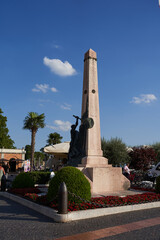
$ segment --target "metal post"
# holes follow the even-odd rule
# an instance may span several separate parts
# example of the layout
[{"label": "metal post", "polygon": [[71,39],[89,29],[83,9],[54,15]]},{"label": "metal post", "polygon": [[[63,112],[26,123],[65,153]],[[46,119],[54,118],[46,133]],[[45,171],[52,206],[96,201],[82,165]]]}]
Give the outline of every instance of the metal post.
[{"label": "metal post", "polygon": [[65,182],[62,182],[59,189],[58,200],[58,213],[61,214],[67,214],[68,212],[68,193],[67,188]]},{"label": "metal post", "polygon": [[5,177],[4,173],[1,179],[1,191],[5,191],[6,189],[6,175]]}]

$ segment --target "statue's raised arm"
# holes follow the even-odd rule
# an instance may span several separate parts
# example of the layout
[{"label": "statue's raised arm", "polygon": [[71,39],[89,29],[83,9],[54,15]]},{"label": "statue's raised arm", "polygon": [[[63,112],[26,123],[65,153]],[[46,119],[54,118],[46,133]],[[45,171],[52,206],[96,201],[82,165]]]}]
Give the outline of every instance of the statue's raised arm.
[{"label": "statue's raised arm", "polygon": [[77,128],[78,124],[78,120],[80,120],[82,119],[77,116],[74,115],[72,116],[76,118],[76,123],[75,125]]}]

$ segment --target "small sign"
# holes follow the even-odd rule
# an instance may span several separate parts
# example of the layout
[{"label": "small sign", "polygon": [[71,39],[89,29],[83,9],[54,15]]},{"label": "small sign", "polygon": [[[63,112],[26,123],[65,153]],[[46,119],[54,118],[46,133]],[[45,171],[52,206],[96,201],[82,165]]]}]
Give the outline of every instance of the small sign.
[{"label": "small sign", "polygon": [[26,172],[30,171],[30,160],[26,160],[25,162],[24,160],[24,172]]}]

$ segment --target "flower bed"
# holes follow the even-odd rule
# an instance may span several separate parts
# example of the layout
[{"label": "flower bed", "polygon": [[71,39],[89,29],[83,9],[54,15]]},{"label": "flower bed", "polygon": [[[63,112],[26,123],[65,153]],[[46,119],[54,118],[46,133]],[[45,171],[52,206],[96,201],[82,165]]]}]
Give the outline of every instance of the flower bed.
[{"label": "flower bed", "polygon": [[151,188],[144,188],[136,186],[132,186],[131,188],[137,190],[144,191],[155,192],[155,189]]},{"label": "flower bed", "polygon": [[[125,197],[111,196],[103,197],[93,198],[92,197],[90,202],[76,203],[72,202],[68,202],[68,211],[75,211],[91,209],[106,207],[124,206],[127,205],[138,204],[152,202],[156,201],[160,201],[160,194],[152,193],[148,193],[150,192],[146,193],[145,193],[133,195],[129,195]],[[40,197],[35,193],[29,193],[25,194],[25,197],[40,204],[48,206],[57,210],[58,210],[58,203],[57,201],[47,202],[46,196],[42,196]]]},{"label": "flower bed", "polygon": [[[100,208],[106,207],[125,206],[125,205],[138,204],[157,201],[160,201],[160,194],[156,194],[155,192],[150,192],[155,190],[151,189],[144,189],[136,187],[133,188],[135,189],[145,191],[150,191],[141,194],[129,195],[125,197],[111,196],[93,198],[92,197],[90,202],[84,202],[80,203],[68,202],[68,211],[75,211]],[[29,188],[11,189],[7,192],[9,192],[25,198],[31,201],[33,201],[39,204],[43,205],[48,206],[57,210],[58,210],[58,199],[55,200],[50,202],[47,201],[46,195],[40,196],[38,194],[42,192],[36,187],[32,188]]]},{"label": "flower bed", "polygon": [[41,192],[37,187],[33,187],[35,188],[13,188],[8,190],[9,193],[11,193],[21,196],[25,196],[25,194],[33,193],[37,193],[37,194]]}]

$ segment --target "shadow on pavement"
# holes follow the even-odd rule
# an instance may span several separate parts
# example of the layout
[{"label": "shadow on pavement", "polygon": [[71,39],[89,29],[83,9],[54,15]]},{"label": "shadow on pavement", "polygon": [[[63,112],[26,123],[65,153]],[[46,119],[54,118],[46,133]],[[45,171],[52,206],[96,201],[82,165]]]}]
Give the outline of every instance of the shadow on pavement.
[{"label": "shadow on pavement", "polygon": [[0,219],[14,220],[19,220],[24,221],[29,220],[27,221],[33,220],[31,221],[46,222],[52,222],[53,224],[53,219],[50,219],[50,218],[38,213],[39,212],[37,212],[26,207],[11,200],[6,198],[0,197]]}]

